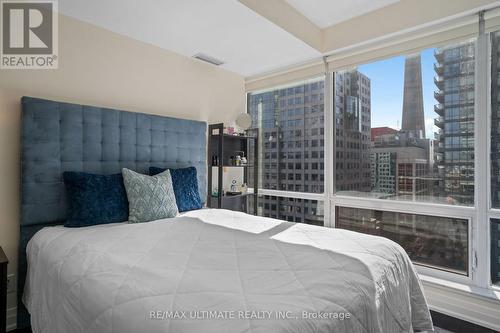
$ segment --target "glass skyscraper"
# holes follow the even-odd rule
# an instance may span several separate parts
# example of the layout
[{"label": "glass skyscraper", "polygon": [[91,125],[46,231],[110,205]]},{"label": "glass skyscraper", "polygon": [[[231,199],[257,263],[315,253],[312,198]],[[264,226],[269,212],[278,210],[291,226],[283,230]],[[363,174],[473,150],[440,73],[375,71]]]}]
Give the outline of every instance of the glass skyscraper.
[{"label": "glass skyscraper", "polygon": [[440,184],[441,194],[446,197],[449,203],[472,205],[474,201],[474,91],[474,64],[475,45],[472,41],[450,47],[437,49],[435,53],[436,62],[434,66],[436,74],[434,81],[436,86],[435,97],[437,103],[434,109],[438,116],[435,120],[435,125],[439,128],[438,137],[438,146],[436,152],[437,167],[442,179]]}]

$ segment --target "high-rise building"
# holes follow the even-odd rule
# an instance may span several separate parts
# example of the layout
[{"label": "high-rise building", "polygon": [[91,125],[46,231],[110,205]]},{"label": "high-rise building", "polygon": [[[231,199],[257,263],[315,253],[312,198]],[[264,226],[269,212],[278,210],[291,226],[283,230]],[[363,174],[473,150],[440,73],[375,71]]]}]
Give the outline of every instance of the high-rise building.
[{"label": "high-rise building", "polygon": [[434,94],[437,103],[434,108],[435,112],[440,116],[435,119],[435,125],[439,128],[437,154],[436,158],[439,175],[442,180],[440,184],[442,195],[447,197],[447,201],[463,204],[473,204],[474,200],[474,79],[474,64],[475,45],[472,41],[440,49],[435,52],[436,63],[434,65],[436,76],[434,80],[437,88]]},{"label": "high-rise building", "polygon": [[[260,150],[259,163],[259,172],[260,188],[295,192],[324,193],[324,80],[317,80],[293,86],[249,95],[248,106],[249,113],[252,118],[253,128],[260,128],[259,143]],[[278,218],[290,221],[323,225],[323,206],[315,200],[308,200],[264,195],[259,198],[259,214],[264,216]]]},{"label": "high-rise building", "polygon": [[[266,92],[249,94],[248,109],[253,121],[253,127],[260,129],[260,188],[295,192],[324,193],[324,81],[320,80]],[[338,190],[371,190],[370,153],[370,79],[357,71],[339,73],[335,74],[335,109],[337,117],[335,130],[337,138],[336,152],[342,161],[337,164]],[[259,198],[259,211],[261,215],[280,218],[290,221],[317,224],[323,224],[323,205],[313,200],[267,196]]]},{"label": "high-rise building", "polygon": [[412,133],[415,138],[425,138],[425,124],[423,102],[422,77],[421,62],[420,52],[419,54],[407,56],[405,60],[404,79],[403,107],[402,112],[402,125],[401,130],[403,131]]},{"label": "high-rise building", "polygon": [[371,83],[369,78],[358,71],[346,71],[335,73],[334,106],[336,114],[335,118],[336,166],[336,187],[338,191],[370,191],[371,185],[370,143],[371,131]]}]

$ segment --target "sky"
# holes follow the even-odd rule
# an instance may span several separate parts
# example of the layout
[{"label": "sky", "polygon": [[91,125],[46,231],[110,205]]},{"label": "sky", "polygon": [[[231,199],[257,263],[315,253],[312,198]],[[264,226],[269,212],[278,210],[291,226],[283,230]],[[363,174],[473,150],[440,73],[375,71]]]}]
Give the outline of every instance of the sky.
[{"label": "sky", "polygon": [[[403,98],[404,72],[405,56],[399,56],[388,59],[358,66],[358,70],[370,78],[371,82],[371,110],[372,128],[386,126],[399,129],[401,125]],[[438,116],[434,111],[434,106],[437,102],[434,98],[434,92],[436,89],[433,79],[435,75],[433,66],[435,62],[434,53],[434,48],[421,51],[423,93],[426,130],[426,134],[428,138],[433,138],[436,129],[434,125],[434,119]]]}]

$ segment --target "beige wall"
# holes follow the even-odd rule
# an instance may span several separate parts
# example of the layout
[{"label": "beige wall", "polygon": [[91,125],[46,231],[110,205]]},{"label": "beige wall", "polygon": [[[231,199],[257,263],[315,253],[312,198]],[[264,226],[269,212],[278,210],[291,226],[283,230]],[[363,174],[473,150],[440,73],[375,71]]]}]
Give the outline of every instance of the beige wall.
[{"label": "beige wall", "polygon": [[[113,108],[213,122],[234,120],[237,114],[245,111],[244,79],[240,76],[213,66],[149,45],[67,17],[61,17],[59,31],[59,70],[0,70],[0,243],[10,260],[9,274],[16,274],[19,221],[20,148],[20,98],[24,95]],[[9,294],[9,307],[15,306],[15,294]]]}]

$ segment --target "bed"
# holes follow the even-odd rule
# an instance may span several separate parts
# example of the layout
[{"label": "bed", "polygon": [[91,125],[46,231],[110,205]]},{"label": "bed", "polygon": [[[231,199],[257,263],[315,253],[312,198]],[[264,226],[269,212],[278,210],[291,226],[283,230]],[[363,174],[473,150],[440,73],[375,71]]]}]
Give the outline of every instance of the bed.
[{"label": "bed", "polygon": [[29,270],[24,302],[32,315],[32,325],[36,332],[308,332],[408,332],[431,329],[428,309],[416,274],[408,257],[399,245],[386,239],[354,232],[286,222],[219,209],[203,209],[183,214],[176,218],[138,224],[113,224],[83,228],[48,227],[37,233],[27,246]]},{"label": "bed", "polygon": [[[20,282],[26,283],[22,300],[32,318],[22,314],[18,320],[29,320],[34,332],[352,332],[407,332],[432,330],[432,322],[419,279],[405,251],[397,244],[387,239],[344,230],[297,224],[225,210],[203,209],[183,213],[173,218],[138,224],[118,223],[73,229],[60,226],[65,210],[64,191],[59,174],[66,169],[110,173],[125,165],[139,171],[159,163],[168,167],[192,165],[197,167],[202,198],[206,195],[206,157],[205,150],[206,124],[169,118],[151,119],[144,115],[29,98],[23,98],[23,181],[20,264],[25,266]],[[166,141],[172,133],[198,139]],[[85,128],[89,126],[93,128],[93,136]],[[143,126],[150,126],[146,132],[139,129]],[[46,153],[49,146],[54,151],[50,154]],[[133,130],[134,136],[123,134]]]}]

